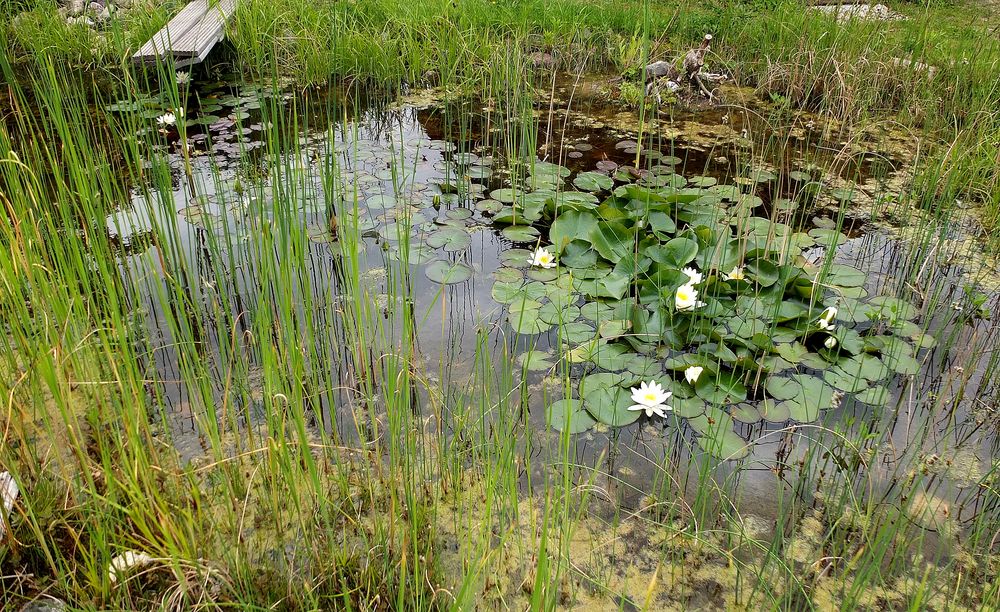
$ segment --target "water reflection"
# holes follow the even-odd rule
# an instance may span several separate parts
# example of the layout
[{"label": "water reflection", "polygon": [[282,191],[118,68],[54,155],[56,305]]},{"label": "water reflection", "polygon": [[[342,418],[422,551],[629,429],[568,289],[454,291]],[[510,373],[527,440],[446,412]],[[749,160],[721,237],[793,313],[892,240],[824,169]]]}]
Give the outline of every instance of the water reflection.
[{"label": "water reflection", "polygon": [[[219,420],[233,419],[239,431],[266,430],[264,404],[275,401],[268,378],[283,376],[260,353],[254,329],[271,328],[271,341],[314,372],[302,393],[318,426],[349,442],[371,432],[358,431],[352,410],[364,400],[357,388],[359,370],[381,358],[349,334],[351,302],[360,301],[385,322],[379,332],[390,340],[413,328],[422,377],[459,396],[474,375],[480,341],[484,338],[493,363],[507,362],[525,350],[559,347],[554,331],[536,338],[519,337],[505,324],[503,308],[490,297],[494,274],[511,244],[477,205],[491,190],[508,186],[513,168],[505,152],[523,151],[532,138],[498,135],[486,119],[457,107],[356,109],[350,120],[326,99],[301,108],[303,129],[266,140],[273,117],[255,108],[243,119],[217,121],[187,137],[197,152],[186,171],[183,138],[175,134],[151,156],[150,172],[170,172],[170,192],[136,186],[130,206],[107,218],[108,231],[120,242],[122,275],[134,284],[136,309],[145,329],[141,336],[165,432],[186,459],[205,452],[202,415],[215,405]],[[915,460],[970,449],[977,461],[995,456],[996,431],[983,415],[985,398],[996,398],[997,381],[986,375],[998,354],[995,328],[984,322],[957,322],[960,313],[945,306],[963,299],[958,269],[939,266],[935,255],[855,223],[834,260],[870,272],[865,288],[870,295],[914,290],[925,304],[945,305],[923,314],[933,334],[943,341],[925,354],[920,375],[895,380],[886,410],[850,401],[823,413],[819,422],[801,426],[763,422],[737,425],[737,433],[755,444],[747,461],[714,467],[716,480],[731,482],[740,506],[764,516],[776,516],[778,493],[800,488],[798,462],[812,452],[826,455],[823,464],[867,482],[874,496],[896,488]],[[659,135],[641,147],[612,127],[593,127],[608,120],[607,109],[583,98],[555,130],[543,120],[533,125],[537,147],[574,171],[635,167],[640,175],[652,165],[670,163],[682,173],[729,181],[747,155],[736,141],[708,147]],[[575,437],[572,451],[582,480],[596,464],[602,494],[631,508],[672,479],[693,477],[706,460],[681,419],[652,424],[645,420],[618,431],[595,430]],[[497,430],[495,435],[517,435],[534,471],[524,482],[542,485],[547,464],[558,454],[559,435],[544,429],[544,408],[562,389],[533,373],[524,380],[530,426]],[[781,176],[755,186],[761,214],[771,214],[779,191],[792,187],[788,169],[817,161],[808,154],[823,142],[806,138],[771,160]],[[410,223],[414,245],[443,230],[455,230],[439,249],[411,248],[409,272],[401,281],[391,272],[402,248],[399,234]],[[466,264],[476,271],[469,281],[442,286],[426,278],[424,262],[431,258]],[[361,237],[357,286],[341,252],[355,228]],[[975,494],[946,472],[938,495],[962,500]],[[289,230],[308,235],[305,251],[280,240]],[[881,156],[855,166],[854,179],[867,180]],[[750,120],[732,120],[730,130],[746,130]],[[429,406],[425,388],[420,388],[416,406]],[[295,319],[275,304],[294,303]],[[412,298],[412,310],[388,302]],[[307,330],[295,327],[303,319],[312,322]],[[517,397],[499,406],[515,407]],[[275,149],[277,141],[295,145]]]}]

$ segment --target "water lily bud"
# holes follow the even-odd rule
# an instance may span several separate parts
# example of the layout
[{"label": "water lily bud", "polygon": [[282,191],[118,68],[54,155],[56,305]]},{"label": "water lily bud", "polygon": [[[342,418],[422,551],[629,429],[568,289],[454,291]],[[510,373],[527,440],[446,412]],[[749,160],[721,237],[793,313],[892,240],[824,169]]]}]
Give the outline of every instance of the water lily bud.
[{"label": "water lily bud", "polygon": [[832,350],[836,347],[838,343],[837,339],[833,336],[829,336],[824,342],[824,346],[828,349]]},{"label": "water lily bud", "polygon": [[703,367],[699,366],[689,366],[684,372],[685,378],[690,384],[694,385],[697,381],[704,369]]}]

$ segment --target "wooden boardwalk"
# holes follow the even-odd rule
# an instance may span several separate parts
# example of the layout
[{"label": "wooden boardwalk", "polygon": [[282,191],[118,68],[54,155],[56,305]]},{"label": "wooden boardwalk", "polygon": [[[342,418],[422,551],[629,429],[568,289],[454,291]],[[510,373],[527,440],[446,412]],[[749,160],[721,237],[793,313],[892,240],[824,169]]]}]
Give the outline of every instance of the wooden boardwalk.
[{"label": "wooden boardwalk", "polygon": [[172,58],[175,67],[179,68],[202,62],[211,50],[225,36],[225,25],[235,12],[236,0],[220,0],[216,3],[206,0],[194,0],[183,8],[167,25],[153,36],[133,57],[133,61],[145,63],[154,63]]}]

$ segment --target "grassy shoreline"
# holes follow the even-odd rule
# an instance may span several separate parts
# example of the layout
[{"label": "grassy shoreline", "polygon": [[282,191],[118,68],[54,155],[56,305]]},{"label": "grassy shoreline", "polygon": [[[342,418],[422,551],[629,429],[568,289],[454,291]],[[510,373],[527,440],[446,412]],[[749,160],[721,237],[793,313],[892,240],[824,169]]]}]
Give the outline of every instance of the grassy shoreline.
[{"label": "grassy shoreline", "polygon": [[[991,379],[1000,360],[987,327],[964,313],[945,342],[946,382],[918,416],[912,448],[896,448],[894,406],[881,418],[858,412],[842,423],[782,428],[767,435],[802,440],[804,448],[763,471],[775,474],[775,516],[746,511],[742,468],[701,455],[678,425],[656,433],[656,477],[640,492],[600,460],[584,466],[571,435],[539,431],[526,416],[531,392],[556,397],[571,387],[571,367],[560,365],[540,389],[529,389],[516,345],[494,344],[498,329],[477,326],[468,371],[454,381],[447,354],[427,358],[416,340],[420,326],[444,316],[452,295],[442,291],[417,310],[404,221],[400,261],[385,264],[385,296],[367,286],[356,194],[343,193],[331,126],[325,149],[299,143],[300,115],[262,97],[263,147],[256,174],[232,176],[215,167],[197,181],[186,148],[170,166],[163,134],[103,110],[119,92],[94,107],[78,74],[52,63],[86,56],[50,45],[29,52],[23,34],[2,40],[4,49],[35,66],[22,90],[6,57],[0,63],[19,108],[38,106],[44,113],[16,113],[0,126],[0,320],[0,469],[12,471],[23,492],[0,550],[0,607],[15,609],[34,598],[59,597],[76,609],[418,610],[429,609],[661,609],[668,605],[725,609],[990,609],[1000,606],[997,459],[975,470],[938,448],[935,426],[945,421],[943,439],[970,437],[996,414],[960,420],[959,397],[973,375]],[[978,39],[963,41],[951,8],[926,8],[922,22],[894,24],[874,56],[870,40],[882,26],[859,23],[822,36],[829,23],[786,2],[767,10],[738,5],[653,8],[646,4],[556,2],[272,3],[245,0],[232,34],[232,60],[249,75],[304,84],[336,76],[396,87],[435,71],[440,82],[491,99],[500,136],[486,138],[514,159],[539,146],[528,52],[554,50],[563,68],[628,70],[715,29],[721,44],[713,61],[791,109],[806,105],[858,126],[894,117],[938,142],[908,195],[929,220],[900,205],[903,222],[927,227],[902,266],[900,286],[920,293],[929,320],[953,312],[936,294],[933,257],[920,257],[947,224],[951,200],[969,193],[998,207],[994,141],[1000,120],[987,112],[997,93],[988,76],[999,52]],[[226,229],[199,244],[212,264],[197,271],[172,198],[179,185],[195,194],[280,203],[269,217],[251,206],[245,214],[262,228],[248,247]],[[184,462],[170,441],[166,397],[154,360],[167,347],[177,352],[176,376],[191,391],[186,407],[205,455]],[[295,211],[308,195],[344,207],[327,279],[315,277],[308,258],[312,242]],[[128,267],[108,227],[108,214],[138,198],[148,210],[153,248],[140,250],[138,271]],[[940,66],[934,80],[888,68],[907,49],[909,58]],[[163,316],[164,337],[153,337],[136,322],[152,304]],[[127,550],[150,558],[113,578],[108,568]],[[231,253],[239,246],[257,255],[250,278]],[[169,107],[182,108],[185,93],[167,76]],[[347,364],[347,389],[321,364]],[[340,407],[342,421],[322,415],[324,401]],[[124,56],[124,37],[114,51],[83,63]],[[253,303],[241,303],[240,281],[252,286]],[[325,159],[315,177],[299,161]],[[967,483],[950,499],[954,471]],[[945,14],[948,22],[913,38]],[[183,142],[188,126],[182,117],[175,126]],[[332,298],[316,305],[301,295]]]},{"label": "grassy shoreline", "polygon": [[[995,111],[1000,91],[995,75],[1000,69],[1000,41],[987,29],[996,17],[981,5],[899,5],[907,20],[835,23],[832,18],[806,9],[798,2],[779,1],[762,9],[750,4],[678,4],[523,0],[513,3],[472,0],[456,3],[449,0],[332,2],[244,0],[229,30],[229,61],[247,76],[269,80],[276,76],[304,85],[347,79],[398,89],[402,83],[458,85],[475,89],[489,83],[503,83],[506,65],[530,66],[529,53],[550,52],[559,68],[573,71],[599,69],[631,74],[649,59],[671,59],[710,31],[716,35],[709,68],[733,74],[739,83],[755,87],[763,99],[778,99],[792,107],[828,113],[851,124],[895,120],[925,134],[931,149],[918,181],[923,187],[926,208],[959,199],[983,205],[982,221],[993,236],[1000,220],[1000,179],[996,154],[1000,138],[1000,119]],[[161,4],[154,10],[134,9],[95,44],[88,30],[60,25],[53,4],[43,0],[7,33],[2,46],[13,60],[24,63],[51,60],[121,73],[131,52],[170,16],[170,4]]]}]

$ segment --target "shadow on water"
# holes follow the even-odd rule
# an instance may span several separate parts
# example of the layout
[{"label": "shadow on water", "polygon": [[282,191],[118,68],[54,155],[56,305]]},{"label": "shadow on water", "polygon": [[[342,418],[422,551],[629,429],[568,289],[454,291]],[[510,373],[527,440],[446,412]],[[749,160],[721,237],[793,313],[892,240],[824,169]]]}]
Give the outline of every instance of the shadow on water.
[{"label": "shadow on water", "polygon": [[[475,273],[467,282],[443,286],[428,280],[420,263],[409,266],[421,376],[448,390],[463,388],[473,374],[479,339],[487,338],[495,364],[529,349],[558,348],[557,332],[520,338],[507,325],[502,306],[491,299],[492,274],[504,265],[504,253],[514,247],[479,205],[492,190],[507,187],[515,171],[505,153],[525,150],[578,171],[627,172],[639,178],[666,164],[683,176],[743,182],[757,198],[753,214],[771,217],[781,211],[777,203],[834,168],[834,179],[862,184],[884,180],[907,165],[884,154],[861,155],[839,165],[829,132],[807,130],[802,138],[773,135],[764,151],[754,151],[747,133],[760,134],[769,123],[737,109],[682,113],[665,119],[658,133],[643,139],[613,121],[624,112],[596,96],[579,96],[565,113],[540,104],[527,128],[531,137],[511,142],[476,100],[422,106],[359,104],[344,109],[327,94],[304,100],[253,88],[234,90],[215,83],[197,96],[206,115],[193,113],[189,133],[192,180],[185,180],[179,135],[169,128],[150,157],[150,169],[165,158],[172,180],[172,193],[153,193],[137,185],[131,204],[108,218],[107,228],[121,246],[121,270],[136,288],[134,306],[146,330],[141,336],[169,438],[187,460],[203,454],[207,443],[196,418],[209,402],[230,402],[248,436],[259,426],[268,397],[268,366],[257,355],[250,322],[268,314],[274,288],[261,281],[261,270],[280,266],[289,253],[260,251],[257,238],[272,225],[295,217],[311,240],[302,256],[309,277],[295,282],[297,307],[308,310],[323,335],[298,338],[307,354],[337,357],[313,366],[327,369],[328,388],[305,390],[317,423],[347,442],[359,437],[351,410],[361,404],[344,300],[350,299],[338,237],[329,222],[356,223],[363,237],[361,287],[395,335],[400,333],[388,273],[397,246],[400,201],[413,217],[413,236],[422,239],[435,228],[453,226],[463,235],[433,255],[471,266]],[[967,321],[949,307],[920,314],[931,334],[951,339],[923,352],[920,374],[893,380],[886,408],[875,408],[850,398],[811,424],[737,423],[737,434],[755,445],[745,460],[715,467],[717,480],[738,478],[738,508],[773,519],[780,493],[819,486],[803,483],[799,461],[812,452],[825,456],[823,464],[869,482],[872,497],[883,496],[900,484],[913,460],[971,453],[977,463],[996,454],[995,419],[985,417],[984,398],[997,396],[997,381],[983,376],[998,347],[995,329],[986,322]],[[692,434],[681,419],[642,420],[614,432],[599,428],[574,437],[575,463],[599,468],[598,487],[625,507],[636,507],[665,474],[694,474],[707,460],[690,441]],[[870,295],[900,291],[936,292],[938,305],[963,300],[960,271],[930,263],[934,255],[870,227],[849,209],[841,226],[848,239],[836,249],[835,260],[869,272],[865,288]],[[544,405],[560,392],[549,376],[526,374],[528,426],[521,446],[534,457],[532,483],[543,482],[547,462],[558,455],[559,434],[545,430]],[[195,389],[174,339],[177,324],[190,328],[210,374]],[[956,500],[961,512],[974,513],[978,495],[968,478],[944,470],[937,495]],[[809,208],[786,211],[790,224],[809,229],[818,217],[838,216],[833,202],[817,199]],[[184,302],[164,288],[163,253],[184,264]],[[266,118],[268,100],[295,103],[295,122],[275,129]],[[263,134],[279,128],[288,151],[270,151]],[[475,177],[464,176],[456,158],[472,154]],[[773,173],[773,178],[750,179],[753,172]],[[805,256],[822,260],[823,249],[814,249]],[[169,239],[155,228],[170,228]],[[234,377],[233,364],[246,370]]]}]

